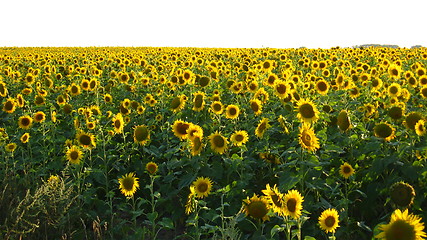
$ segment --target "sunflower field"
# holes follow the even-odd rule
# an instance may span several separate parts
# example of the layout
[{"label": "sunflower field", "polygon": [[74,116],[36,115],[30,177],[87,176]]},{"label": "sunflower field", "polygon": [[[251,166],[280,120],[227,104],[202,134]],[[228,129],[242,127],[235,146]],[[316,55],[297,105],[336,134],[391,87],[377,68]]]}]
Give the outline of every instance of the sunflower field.
[{"label": "sunflower field", "polygon": [[0,123],[0,237],[6,239],[341,239],[425,239],[424,221],[427,217],[427,146],[426,142],[427,122],[427,48],[401,48],[261,49],[117,47],[63,48],[4,48],[0,49],[0,93],[2,104]]}]

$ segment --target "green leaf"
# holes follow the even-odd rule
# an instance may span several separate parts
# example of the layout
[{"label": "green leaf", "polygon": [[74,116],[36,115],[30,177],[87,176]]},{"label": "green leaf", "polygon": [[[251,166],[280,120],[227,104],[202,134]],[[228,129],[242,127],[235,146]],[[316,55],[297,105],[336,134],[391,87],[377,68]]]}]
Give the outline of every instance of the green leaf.
[{"label": "green leaf", "polygon": [[173,229],[174,227],[174,223],[171,218],[168,218],[164,217],[157,223],[160,225],[164,228],[167,229]]},{"label": "green leaf", "polygon": [[270,233],[272,238],[276,233],[280,232],[283,232],[285,230],[284,227],[278,226],[280,225],[276,225],[271,229]]}]

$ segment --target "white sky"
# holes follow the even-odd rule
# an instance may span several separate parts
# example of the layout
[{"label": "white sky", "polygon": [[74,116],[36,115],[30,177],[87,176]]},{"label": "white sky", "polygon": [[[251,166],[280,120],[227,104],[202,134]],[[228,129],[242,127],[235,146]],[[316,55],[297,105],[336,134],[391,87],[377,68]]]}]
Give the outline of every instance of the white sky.
[{"label": "white sky", "polygon": [[425,0],[386,1],[380,0],[359,0],[355,1],[343,0],[255,0],[217,0],[213,1],[197,0],[138,0],[84,0],[3,0],[0,4],[0,46],[114,46],[233,47],[254,48],[258,47],[289,48],[306,47],[311,48],[350,47],[356,45],[371,43],[386,44],[395,44],[401,47],[409,47],[417,44],[427,46],[427,29],[425,17],[426,7]]}]

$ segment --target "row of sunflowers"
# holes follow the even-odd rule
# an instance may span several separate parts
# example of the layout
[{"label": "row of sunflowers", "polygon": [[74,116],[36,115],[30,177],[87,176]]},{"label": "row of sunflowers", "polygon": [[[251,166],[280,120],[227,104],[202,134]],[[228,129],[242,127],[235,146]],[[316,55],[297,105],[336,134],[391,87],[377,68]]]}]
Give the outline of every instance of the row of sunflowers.
[{"label": "row of sunflowers", "polygon": [[427,187],[426,144],[427,52],[425,48],[411,49],[368,48],[290,49],[144,48],[88,48],[0,48],[0,94],[2,101],[0,133],[2,193],[0,197],[0,236],[6,239],[22,237],[37,239],[125,238],[130,239],[325,239],[425,239],[424,227]]}]

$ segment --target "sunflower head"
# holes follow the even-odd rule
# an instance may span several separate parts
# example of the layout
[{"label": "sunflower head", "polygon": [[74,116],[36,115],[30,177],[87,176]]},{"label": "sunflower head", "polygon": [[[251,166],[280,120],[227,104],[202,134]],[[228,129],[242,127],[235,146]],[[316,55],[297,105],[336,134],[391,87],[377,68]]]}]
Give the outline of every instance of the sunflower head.
[{"label": "sunflower head", "polygon": [[255,219],[264,221],[269,220],[269,218],[268,213],[270,209],[270,205],[265,197],[259,197],[255,194],[250,198],[248,197],[247,199],[243,200],[244,208],[243,207],[243,212],[245,212],[246,216],[249,216]]},{"label": "sunflower head", "polygon": [[340,166],[340,170],[339,171],[340,175],[346,179],[347,179],[355,173],[353,172],[355,172],[353,168],[349,163],[346,162]]},{"label": "sunflower head", "polygon": [[78,131],[80,132],[76,135],[76,139],[79,144],[85,148],[91,148],[96,147],[95,135],[94,137],[94,135],[90,133],[86,133],[82,131]]},{"label": "sunflower head", "polygon": [[404,113],[404,108],[398,105],[397,105],[390,107],[388,111],[388,115],[389,115],[391,119],[396,120],[401,119],[403,117]]},{"label": "sunflower head", "polygon": [[83,157],[83,153],[78,146],[73,145],[67,149],[66,155],[66,159],[72,164],[80,164],[81,160]]},{"label": "sunflower head", "polygon": [[390,240],[400,240],[404,239],[419,240],[423,239],[427,236],[424,230],[424,225],[421,221],[422,219],[415,215],[408,213],[408,209],[402,212],[400,209],[396,209],[391,216],[391,220],[390,220],[389,224],[384,224],[379,226],[379,230],[383,232],[375,236],[375,238]]},{"label": "sunflower head", "polygon": [[256,115],[260,115],[262,112],[262,108],[263,106],[261,100],[255,98],[250,100],[250,107],[255,114]]},{"label": "sunflower head", "polygon": [[315,134],[313,128],[306,124],[303,124],[301,128],[300,126],[299,141],[300,145],[304,148],[311,152],[314,151],[315,151],[320,148],[320,146],[318,142],[318,139]]},{"label": "sunflower head", "polygon": [[213,113],[218,114],[222,114],[224,110],[223,105],[220,101],[213,101],[211,105],[211,109]]},{"label": "sunflower head", "polygon": [[319,118],[318,116],[319,112],[316,107],[316,106],[312,101],[303,99],[300,99],[297,103],[297,112],[298,112],[297,116],[300,120],[301,121],[305,123],[315,123],[318,119]]},{"label": "sunflower head", "polygon": [[283,211],[284,204],[283,199],[284,196],[283,195],[278,189],[276,185],[275,184],[272,188],[268,183],[266,186],[266,189],[262,190],[262,191],[266,197],[267,200],[274,212],[280,216],[284,216]]},{"label": "sunflower head", "polygon": [[193,188],[194,186],[195,196],[198,198],[202,198],[206,197],[210,194],[212,187],[212,181],[208,178],[202,177],[198,177],[192,184]]},{"label": "sunflower head", "polygon": [[303,195],[302,197],[298,190],[289,190],[284,196],[283,203],[285,207],[284,210],[284,215],[286,216],[290,216],[295,219],[299,219],[301,215],[302,207],[302,203],[304,200]]},{"label": "sunflower head", "polygon": [[330,232],[335,233],[336,230],[339,226],[339,216],[337,210],[333,209],[327,209],[322,212],[320,218],[319,216],[318,222],[320,226],[320,228],[326,232],[326,233]]},{"label": "sunflower head", "polygon": [[134,140],[137,144],[138,143],[142,145],[145,145],[148,141],[150,138],[150,131],[146,125],[139,125],[134,127],[134,135],[133,133]]},{"label": "sunflower head", "polygon": [[32,117],[25,115],[27,116],[23,116],[19,117],[18,122],[19,127],[22,129],[27,129],[31,128],[33,120],[33,118],[30,118]]},{"label": "sunflower head", "polygon": [[423,119],[423,117],[420,113],[416,112],[412,112],[408,114],[405,119],[405,123],[406,127],[412,130],[415,130],[415,126],[418,121],[422,119]]},{"label": "sunflower head", "polygon": [[183,140],[187,139],[188,135],[187,133],[187,129],[190,127],[190,123],[180,120],[176,120],[173,125],[172,128],[172,130],[175,136],[182,140]]},{"label": "sunflower head", "polygon": [[337,120],[337,124],[340,130],[345,132],[351,128],[351,124],[350,119],[346,110],[342,110],[338,115]]},{"label": "sunflower head", "polygon": [[215,132],[209,136],[211,147],[212,150],[217,153],[221,154],[225,153],[226,149],[228,148],[227,144],[228,144],[227,138],[226,138],[219,133],[220,132]]},{"label": "sunflower head", "polygon": [[231,119],[235,119],[239,116],[240,112],[240,108],[236,105],[231,104],[226,107],[226,118]]},{"label": "sunflower head", "polygon": [[276,164],[280,164],[281,162],[281,161],[280,157],[275,154],[268,152],[261,152],[263,153],[259,153],[259,155],[260,159],[261,159],[269,163]]},{"label": "sunflower head", "polygon": [[7,143],[9,144],[5,145],[5,149],[7,152],[11,152],[12,153],[16,150],[17,146],[17,144],[15,143]]},{"label": "sunflower head", "polygon": [[191,140],[190,147],[191,145],[191,155],[194,156],[200,155],[201,152],[204,146],[203,142],[202,141],[202,136],[196,135]]},{"label": "sunflower head", "polygon": [[402,182],[397,182],[393,184],[390,188],[390,196],[393,203],[402,208],[407,208],[411,205],[412,205],[415,195],[415,191],[413,187],[409,184],[401,181]]},{"label": "sunflower head", "polygon": [[30,138],[30,134],[29,133],[25,133],[20,137],[20,141],[23,143],[28,143]]},{"label": "sunflower head", "polygon": [[119,189],[121,190],[122,194],[129,198],[133,197],[133,196],[138,188],[139,188],[139,184],[138,179],[140,178],[135,177],[135,173],[129,173],[122,176],[122,177],[118,179],[119,183]]},{"label": "sunflower head", "polygon": [[263,118],[263,120],[262,118],[258,124],[257,128],[255,130],[255,134],[258,138],[262,138],[267,129],[271,127],[272,126],[268,123],[268,121],[269,123],[268,118]]},{"label": "sunflower head", "polygon": [[238,131],[236,131],[231,135],[230,139],[233,145],[236,146],[241,146],[247,142],[249,138],[248,137],[248,133],[246,131],[242,130]]},{"label": "sunflower head", "polygon": [[157,164],[153,162],[150,162],[146,164],[145,168],[149,174],[154,175],[158,170],[158,166]]},{"label": "sunflower head", "polygon": [[385,141],[389,141],[393,139],[395,136],[395,130],[390,124],[386,123],[380,123],[374,127],[374,133],[376,137],[384,139]]},{"label": "sunflower head", "polygon": [[33,119],[34,117],[34,121],[40,123],[45,121],[46,117],[45,113],[41,111],[39,111],[35,113]]}]

